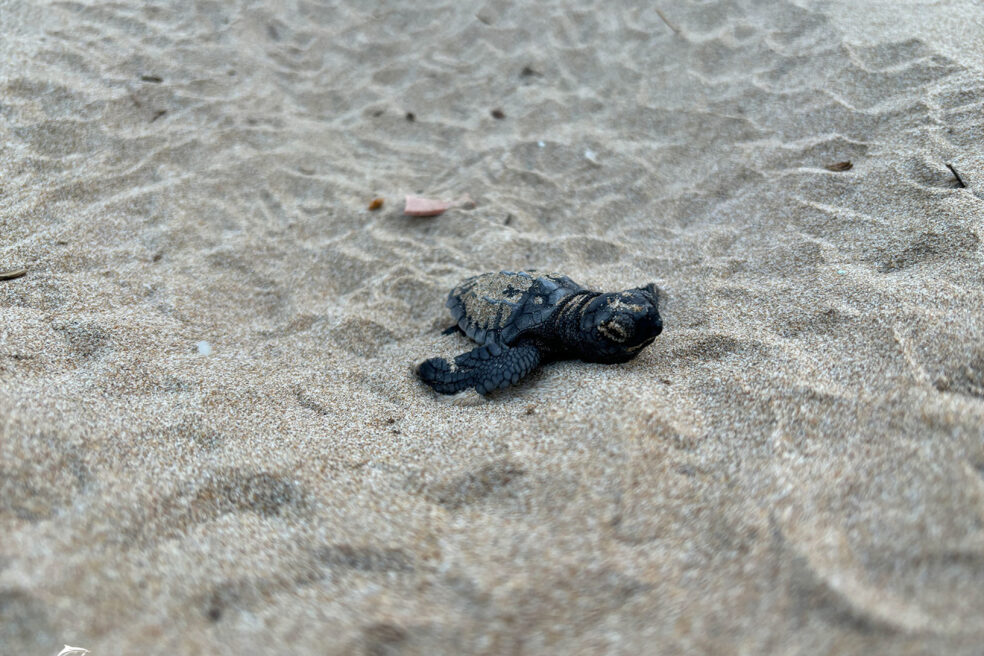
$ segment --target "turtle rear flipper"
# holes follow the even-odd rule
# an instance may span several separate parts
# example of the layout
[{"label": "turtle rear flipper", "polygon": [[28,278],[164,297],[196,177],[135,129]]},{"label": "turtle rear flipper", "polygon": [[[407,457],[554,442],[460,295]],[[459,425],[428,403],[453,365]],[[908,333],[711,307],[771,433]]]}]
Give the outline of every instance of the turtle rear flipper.
[{"label": "turtle rear flipper", "polygon": [[537,367],[541,359],[540,349],[531,344],[522,344],[512,347],[508,347],[492,342],[455,357],[454,367],[443,358],[432,358],[420,364],[417,370],[418,376],[436,391],[445,394],[453,394],[474,387],[478,393],[482,394],[514,384]]}]

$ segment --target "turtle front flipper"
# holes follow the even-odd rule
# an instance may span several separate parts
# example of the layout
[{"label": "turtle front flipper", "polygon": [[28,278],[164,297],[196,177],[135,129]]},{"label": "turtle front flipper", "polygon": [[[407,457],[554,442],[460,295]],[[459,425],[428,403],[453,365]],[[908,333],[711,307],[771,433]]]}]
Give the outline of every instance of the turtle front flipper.
[{"label": "turtle front flipper", "polygon": [[417,369],[418,376],[436,391],[445,394],[453,394],[474,387],[478,393],[483,394],[515,384],[539,365],[541,358],[541,351],[534,344],[521,344],[509,347],[492,342],[455,357],[453,364],[442,358],[432,358],[420,364]]}]

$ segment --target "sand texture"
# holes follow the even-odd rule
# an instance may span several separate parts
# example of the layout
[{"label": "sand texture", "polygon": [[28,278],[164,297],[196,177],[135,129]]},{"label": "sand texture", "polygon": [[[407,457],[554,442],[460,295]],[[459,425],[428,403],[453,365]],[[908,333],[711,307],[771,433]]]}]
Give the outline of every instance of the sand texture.
[{"label": "sand texture", "polygon": [[[886,654],[981,655],[984,634],[984,7],[976,0],[888,2],[706,0],[648,2],[602,0],[365,2],[0,0],[0,271],[27,267],[26,277],[0,281],[0,654],[55,654],[66,643],[106,654]],[[487,270],[555,270],[590,288],[609,291],[655,282],[664,292],[664,333],[634,361],[613,367],[570,361],[545,366],[522,385],[490,396],[438,397],[412,376],[413,363],[470,349],[462,335],[447,335],[446,293],[462,279]],[[406,194],[458,201],[467,193],[475,202],[426,219],[401,214]]]}]

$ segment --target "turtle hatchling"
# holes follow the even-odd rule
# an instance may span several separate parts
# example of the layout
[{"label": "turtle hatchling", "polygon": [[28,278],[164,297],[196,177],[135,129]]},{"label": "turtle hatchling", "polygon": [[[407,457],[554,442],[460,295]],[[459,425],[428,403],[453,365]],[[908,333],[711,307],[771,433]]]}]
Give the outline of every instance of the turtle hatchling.
[{"label": "turtle hatchling", "polygon": [[620,292],[602,293],[588,290],[565,275],[531,271],[487,273],[466,279],[451,291],[446,304],[457,324],[444,332],[459,330],[477,343],[477,347],[448,361],[442,358],[429,358],[417,367],[418,376],[439,393],[452,394],[471,388],[482,394],[514,384],[543,363],[552,360],[576,358],[591,362],[622,363],[632,359],[662,332],[662,321],[658,310],[659,293],[654,283]]}]

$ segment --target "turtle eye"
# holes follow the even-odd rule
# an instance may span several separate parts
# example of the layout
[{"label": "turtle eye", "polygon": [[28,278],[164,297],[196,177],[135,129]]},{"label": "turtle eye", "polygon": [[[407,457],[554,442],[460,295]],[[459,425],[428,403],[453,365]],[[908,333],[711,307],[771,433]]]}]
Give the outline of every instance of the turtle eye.
[{"label": "turtle eye", "polygon": [[628,336],[627,332],[621,324],[615,320],[610,320],[601,323],[598,327],[599,332],[604,336],[612,341],[619,343],[624,342]]}]

